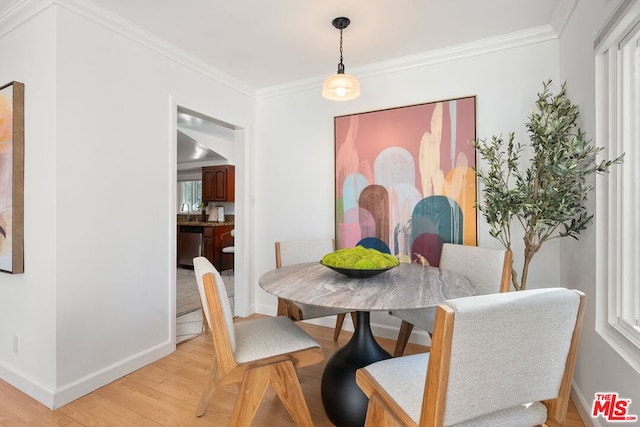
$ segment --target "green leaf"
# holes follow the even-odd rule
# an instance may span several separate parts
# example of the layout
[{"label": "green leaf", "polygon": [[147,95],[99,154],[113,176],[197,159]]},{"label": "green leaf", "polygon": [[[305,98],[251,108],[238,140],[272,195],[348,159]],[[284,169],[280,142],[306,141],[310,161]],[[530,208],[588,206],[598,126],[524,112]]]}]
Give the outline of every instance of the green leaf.
[{"label": "green leaf", "polygon": [[[577,105],[572,104],[566,94],[566,83],[562,84],[559,92],[553,96],[551,92],[552,80],[546,80],[535,102],[535,110],[531,112],[525,125],[529,139],[527,147],[516,141],[513,132],[509,133],[506,142],[502,136],[492,136],[490,140],[477,139],[474,143],[476,150],[487,166],[486,170],[476,169],[476,175],[482,187],[478,208],[489,225],[491,236],[497,239],[507,248],[511,248],[511,222],[516,221],[522,224],[525,230],[525,259],[530,259],[538,250],[540,245],[551,238],[571,237],[578,240],[580,232],[586,229],[594,216],[587,213],[586,201],[592,189],[588,175],[608,172],[611,166],[623,163],[624,153],[612,160],[606,159],[596,163],[596,156],[603,148],[594,146],[578,126],[579,112]],[[526,283],[526,271],[519,277],[520,283]],[[518,279],[514,278],[515,289],[521,289]],[[523,158],[524,152],[531,153],[531,158]]]}]

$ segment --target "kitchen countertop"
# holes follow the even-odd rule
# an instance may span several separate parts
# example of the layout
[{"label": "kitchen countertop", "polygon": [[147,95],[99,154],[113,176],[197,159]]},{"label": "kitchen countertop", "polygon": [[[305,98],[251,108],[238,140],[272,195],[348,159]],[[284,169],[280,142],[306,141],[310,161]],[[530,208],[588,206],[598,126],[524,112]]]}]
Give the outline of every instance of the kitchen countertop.
[{"label": "kitchen countertop", "polygon": [[188,216],[185,214],[177,214],[177,226],[195,226],[210,227],[229,226],[233,226],[235,217],[234,215],[225,215],[225,221],[221,222],[211,221],[202,221],[202,215],[198,213],[193,213],[195,214],[191,214],[191,220],[187,221]]},{"label": "kitchen countertop", "polygon": [[201,226],[208,227],[229,226],[233,226],[234,222],[232,221],[218,222],[209,221],[205,222],[199,221],[178,221],[177,224],[179,226]]}]

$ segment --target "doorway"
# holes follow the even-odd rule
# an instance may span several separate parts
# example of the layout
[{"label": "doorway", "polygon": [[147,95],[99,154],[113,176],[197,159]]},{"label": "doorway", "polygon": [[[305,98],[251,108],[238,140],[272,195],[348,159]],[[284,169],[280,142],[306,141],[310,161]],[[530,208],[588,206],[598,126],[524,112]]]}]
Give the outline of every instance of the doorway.
[{"label": "doorway", "polygon": [[[182,229],[198,228],[209,231],[217,236],[224,224],[225,230],[235,228],[235,201],[224,201],[212,203],[202,203],[202,186],[203,167],[236,164],[236,147],[237,129],[233,126],[181,106],[176,106],[176,160],[177,194],[176,207],[177,242],[176,283],[176,343],[186,340],[201,333],[203,329],[203,318],[200,306],[199,295],[192,264],[180,263],[181,255]],[[230,304],[233,311],[236,301],[235,295],[236,285],[235,270],[217,266],[225,283]],[[196,255],[206,256],[205,244],[200,244]],[[217,222],[221,219],[212,214],[219,211],[224,211],[224,222]]]}]

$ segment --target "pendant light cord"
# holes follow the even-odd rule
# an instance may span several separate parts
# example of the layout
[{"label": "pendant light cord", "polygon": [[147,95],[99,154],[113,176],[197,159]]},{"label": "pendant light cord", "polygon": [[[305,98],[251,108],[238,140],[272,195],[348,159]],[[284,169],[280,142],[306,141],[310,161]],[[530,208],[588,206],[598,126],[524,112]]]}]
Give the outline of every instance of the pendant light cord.
[{"label": "pendant light cord", "polygon": [[344,30],[340,29],[340,64],[344,63],[343,62],[343,34],[342,36],[343,31]]}]

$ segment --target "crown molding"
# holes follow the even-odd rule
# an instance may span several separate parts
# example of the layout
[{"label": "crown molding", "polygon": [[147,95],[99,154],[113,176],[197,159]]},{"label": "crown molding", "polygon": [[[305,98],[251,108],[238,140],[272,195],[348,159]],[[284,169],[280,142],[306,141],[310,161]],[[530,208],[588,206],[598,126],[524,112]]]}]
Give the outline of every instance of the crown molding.
[{"label": "crown molding", "polygon": [[640,3],[636,0],[621,0],[611,15],[606,21],[595,37],[593,45],[595,53],[601,54],[613,45],[617,45],[620,40],[616,40],[632,28],[630,25],[637,25],[637,19],[640,14]]},{"label": "crown molding", "polygon": [[[364,78],[396,72],[485,54],[558,39],[558,35],[550,25],[545,25],[537,27],[450,47],[384,61],[369,65],[350,68],[350,73],[358,78]],[[317,76],[315,77],[264,88],[256,90],[256,99],[262,99],[284,95],[305,90],[318,89],[327,76]]]},{"label": "crown molding", "polygon": [[561,0],[558,4],[552,19],[551,25],[559,37],[560,37],[564,30],[579,0]]},{"label": "crown molding", "polygon": [[50,0],[42,0],[38,1],[30,0],[16,0],[0,11],[0,37],[3,37],[28,21],[37,16],[51,6],[54,2]]},{"label": "crown molding", "polygon": [[152,50],[166,57],[249,97],[255,98],[255,90],[194,56],[158,37],[146,30],[130,22],[108,10],[88,0],[16,0],[0,13],[0,38],[52,6],[57,6],[70,11]]},{"label": "crown molding", "polygon": [[[0,38],[52,6],[59,6],[130,39],[230,88],[252,98],[261,99],[279,96],[307,90],[315,90],[320,87],[326,76],[318,76],[263,88],[256,90],[190,54],[102,7],[88,0],[16,0],[0,12]],[[359,78],[371,77],[440,63],[543,42],[558,38],[559,30],[564,28],[578,0],[562,0],[557,9],[553,26],[546,25],[450,47],[384,61],[364,66],[350,68],[350,72]]]}]

